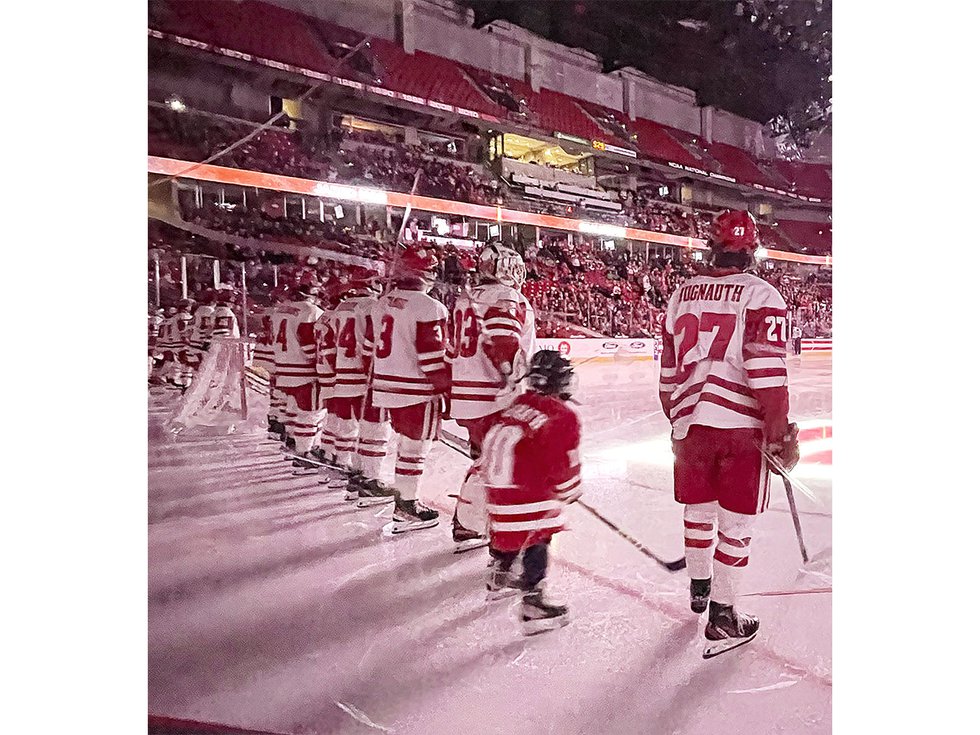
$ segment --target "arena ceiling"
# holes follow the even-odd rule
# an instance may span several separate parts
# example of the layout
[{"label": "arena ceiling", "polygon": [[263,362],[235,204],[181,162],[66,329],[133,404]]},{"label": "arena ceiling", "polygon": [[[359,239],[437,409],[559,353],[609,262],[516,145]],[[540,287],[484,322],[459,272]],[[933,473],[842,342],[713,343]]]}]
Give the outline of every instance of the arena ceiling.
[{"label": "arena ceiling", "polygon": [[832,0],[506,0],[456,0],[459,4],[474,9],[474,27],[482,27],[496,20],[505,20],[565,46],[582,48],[599,56],[607,73],[629,65],[663,82],[695,90],[700,105],[711,105],[763,123],[781,116],[792,121],[812,120],[818,113],[824,125],[830,118],[831,30]]}]

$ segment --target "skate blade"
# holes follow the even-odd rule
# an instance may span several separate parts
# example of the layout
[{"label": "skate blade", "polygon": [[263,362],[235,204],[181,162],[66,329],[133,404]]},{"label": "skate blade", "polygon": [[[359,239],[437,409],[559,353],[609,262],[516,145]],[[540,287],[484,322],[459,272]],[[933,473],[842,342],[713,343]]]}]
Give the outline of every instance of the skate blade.
[{"label": "skate blade", "polygon": [[344,496],[344,500],[349,502],[354,501],[359,499],[359,494],[355,491],[353,492],[347,492]]},{"label": "skate blade", "polygon": [[295,468],[292,473],[293,476],[313,476],[318,474],[319,472],[317,468]]},{"label": "skate blade", "polygon": [[746,644],[752,641],[756,637],[757,632],[745,638],[735,638],[725,639],[718,641],[709,641],[705,647],[703,654],[703,659],[709,659]]},{"label": "skate blade", "polygon": [[411,521],[407,522],[391,521],[384,526],[382,530],[382,536],[389,537],[417,530],[421,530],[433,527],[438,524],[438,519],[434,519],[429,521]]},{"label": "skate blade", "polygon": [[319,484],[328,486],[331,489],[337,489],[346,488],[347,484],[348,484],[346,480],[342,478],[332,477],[330,476],[320,477]]},{"label": "skate blade", "polygon": [[359,497],[357,504],[357,508],[365,508],[373,506],[385,504],[389,502],[393,502],[394,497],[373,497],[369,498]]},{"label": "skate blade", "polygon": [[456,554],[464,553],[468,551],[489,546],[489,539],[483,537],[457,542],[455,542],[453,553]]},{"label": "skate blade", "polygon": [[513,588],[504,588],[500,590],[487,591],[486,598],[486,602],[492,602],[510,598],[519,594],[520,590]]},{"label": "skate blade", "polygon": [[570,619],[568,615],[564,615],[551,618],[546,618],[527,620],[522,620],[521,625],[522,631],[525,636],[530,636],[557,629],[563,627],[569,623]]}]

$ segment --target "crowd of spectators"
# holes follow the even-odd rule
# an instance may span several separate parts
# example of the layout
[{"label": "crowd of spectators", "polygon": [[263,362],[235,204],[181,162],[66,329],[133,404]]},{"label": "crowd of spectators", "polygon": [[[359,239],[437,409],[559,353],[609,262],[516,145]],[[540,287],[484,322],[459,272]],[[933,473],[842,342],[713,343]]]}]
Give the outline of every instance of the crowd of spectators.
[{"label": "crowd of spectators", "polygon": [[[605,250],[595,241],[569,241],[568,236],[545,236],[541,242],[519,246],[528,268],[526,292],[539,315],[540,336],[570,336],[573,332],[625,337],[653,337],[668,298],[681,281],[696,272],[698,265],[685,253],[679,260],[647,259],[624,249]],[[335,128],[327,135],[313,140],[298,131],[270,127],[215,160],[220,164],[409,192],[419,171],[418,194],[487,205],[516,206],[505,187],[480,167],[453,160],[459,152],[450,144],[409,146],[377,132]],[[373,219],[354,226],[312,213],[302,218],[294,207],[287,213],[281,194],[256,194],[247,205],[235,203],[196,205],[185,193],[179,203],[185,222],[252,241],[250,247],[214,246],[218,259],[221,251],[245,262],[255,275],[278,258],[287,265],[293,258],[264,252],[261,242],[314,246],[378,258],[395,234]],[[250,125],[202,115],[188,115],[150,106],[150,153],[203,160],[254,131]],[[832,313],[829,284],[796,267],[770,264],[759,272],[780,290],[805,337],[830,335]],[[712,214],[664,202],[649,190],[622,193],[623,213],[589,216],[686,237],[707,238]],[[151,226],[151,247],[171,253],[192,245],[200,251],[203,242],[174,227],[163,236]],[[767,227],[761,229],[763,247],[786,248]],[[257,280],[259,291],[268,278]],[[549,211],[535,202],[536,211]],[[168,284],[175,275],[167,270]],[[553,213],[568,214],[562,207]]]},{"label": "crowd of spectators", "polygon": [[383,147],[345,145],[340,148],[339,170],[336,179],[343,182],[378,186],[397,191],[411,192],[417,172],[421,171],[416,192],[421,195],[485,205],[503,204],[504,200],[497,181],[485,173],[464,164],[437,158],[423,152],[422,148],[411,147],[399,142]]},{"label": "crowd of spectators", "polygon": [[[571,241],[565,236],[544,237],[540,244],[516,244],[525,259],[528,277],[524,290],[538,316],[538,334],[542,337],[600,336],[654,338],[669,297],[681,282],[697,273],[701,266],[686,253],[680,259],[654,258],[648,260],[625,249],[607,250],[589,241]],[[231,218],[225,231],[250,239],[250,246],[230,245],[214,241],[150,220],[150,253],[163,263],[162,282],[166,293],[164,301],[171,300],[180,278],[179,255],[190,251],[198,255],[191,261],[204,275],[190,278],[192,284],[210,280],[210,259],[217,259],[228,272],[229,283],[239,278],[238,263],[244,262],[251,300],[262,301],[272,284],[272,266],[334,268],[340,266],[313,258],[264,251],[261,247],[261,231],[272,231],[277,241],[282,241],[282,234],[271,230],[277,224],[257,211],[247,221]],[[795,324],[802,328],[804,337],[830,336],[832,326],[832,307],[829,283],[821,279],[821,272],[805,272],[797,266],[770,263],[758,269],[758,274],[774,285],[785,298]],[[435,293],[448,302],[474,275],[474,255],[449,246],[441,253],[444,266],[442,284]],[[384,260],[394,233],[381,232],[370,253],[360,248],[369,241],[358,240],[358,255]],[[205,224],[216,230],[214,217]],[[331,224],[315,222],[319,227]]]},{"label": "crowd of spectators", "polygon": [[[583,210],[576,206],[526,198],[489,174],[482,166],[465,162],[464,143],[423,141],[410,146],[382,132],[335,126],[318,136],[308,134],[302,129],[268,128],[217,158],[214,163],[322,180],[379,187],[394,191],[410,192],[419,171],[418,194],[483,205],[497,205],[562,216],[585,217],[598,221],[703,239],[709,235],[713,212],[666,202],[656,194],[657,186],[619,192],[623,210],[617,213]],[[149,110],[149,147],[152,154],[199,160],[208,158],[255,131],[255,125],[196,113],[180,113],[153,105]],[[773,228],[763,226],[759,232],[762,246],[775,249],[799,249],[790,239],[778,236]]]}]

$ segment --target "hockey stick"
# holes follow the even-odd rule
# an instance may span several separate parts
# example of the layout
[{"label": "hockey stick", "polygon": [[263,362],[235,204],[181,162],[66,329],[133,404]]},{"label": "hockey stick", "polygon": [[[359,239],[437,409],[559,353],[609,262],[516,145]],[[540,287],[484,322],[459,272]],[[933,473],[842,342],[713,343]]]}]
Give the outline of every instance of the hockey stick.
[{"label": "hockey stick", "polygon": [[800,519],[796,504],[791,481],[787,474],[779,473],[783,481],[799,545],[800,551],[805,565],[809,560],[803,537]]},{"label": "hockey stick", "polygon": [[630,543],[646,556],[656,562],[662,567],[670,572],[680,571],[686,567],[686,559],[682,557],[676,560],[670,561],[663,560],[644,545],[636,539],[631,536],[602,515],[594,508],[580,499],[576,503],[612,530],[618,535]]},{"label": "hockey stick", "polygon": [[[801,523],[793,491],[794,483],[790,476],[788,471],[772,453],[763,448],[763,453],[770,464],[770,469],[780,476],[783,482],[802,557],[805,565],[809,560],[803,539]],[[804,487],[805,494],[813,500],[817,500],[815,496]]]},{"label": "hockey stick", "polygon": [[[666,570],[672,572],[678,571],[686,567],[686,561],[684,557],[671,561],[663,560],[642,543],[625,532],[590,505],[579,499],[576,503],[624,539],[630,543],[646,556],[656,562]],[[462,440],[450,434],[440,433],[440,441],[447,446],[468,458],[470,457],[469,452],[462,448]],[[455,442],[448,441],[446,437],[451,437]]]}]

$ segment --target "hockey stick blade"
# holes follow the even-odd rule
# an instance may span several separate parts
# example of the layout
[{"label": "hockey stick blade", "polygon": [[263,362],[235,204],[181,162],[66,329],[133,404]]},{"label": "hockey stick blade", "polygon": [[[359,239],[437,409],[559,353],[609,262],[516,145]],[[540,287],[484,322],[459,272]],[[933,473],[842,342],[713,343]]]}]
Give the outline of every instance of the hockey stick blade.
[{"label": "hockey stick blade", "polygon": [[576,503],[612,530],[631,544],[647,557],[653,560],[663,568],[670,572],[676,572],[686,568],[686,559],[682,557],[676,560],[665,560],[656,555],[647,547],[639,541],[628,534],[602,515],[597,510],[580,499]]}]

